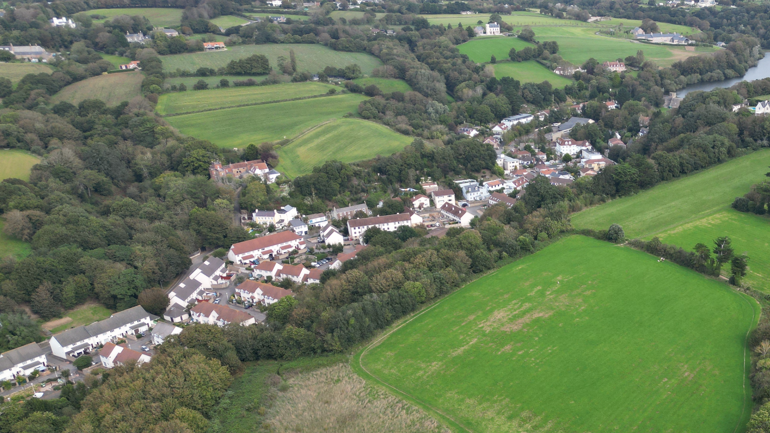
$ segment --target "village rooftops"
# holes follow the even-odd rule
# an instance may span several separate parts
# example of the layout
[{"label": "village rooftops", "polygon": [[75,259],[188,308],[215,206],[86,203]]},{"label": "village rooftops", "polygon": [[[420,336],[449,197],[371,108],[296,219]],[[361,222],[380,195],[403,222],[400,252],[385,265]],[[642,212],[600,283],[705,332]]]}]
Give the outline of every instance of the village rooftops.
[{"label": "village rooftops", "polygon": [[22,365],[29,361],[44,355],[38,344],[34,342],[0,354],[0,371],[8,370],[18,365]]},{"label": "village rooftops", "polygon": [[232,248],[233,253],[237,255],[253,251],[260,250],[277,245],[294,241],[302,240],[302,237],[290,231],[284,231],[282,232],[276,233],[261,237],[238,243],[233,245]]},{"label": "village rooftops", "polygon": [[149,314],[140,306],[136,306],[114,314],[110,317],[104,320],[87,325],[74,328],[63,332],[54,336],[59,344],[64,347],[77,342],[117,329],[130,323],[136,322],[148,317],[155,318],[155,316]]},{"label": "village rooftops", "polygon": [[398,213],[400,214],[382,216],[366,218],[360,219],[360,218],[348,220],[348,226],[352,228],[353,227],[360,227],[399,222],[410,221],[410,215],[407,213]]},{"label": "village rooftops", "polygon": [[433,192],[432,195],[435,196],[441,197],[446,196],[454,196],[454,191],[450,189],[447,189],[443,190],[438,190]]},{"label": "village rooftops", "polygon": [[492,193],[489,199],[490,202],[500,203],[504,203],[509,208],[515,205],[517,200],[506,195],[502,193],[494,192],[496,193]]},{"label": "village rooftops", "polygon": [[558,126],[558,131],[565,131],[570,130],[576,126],[585,124],[589,123],[593,123],[592,119],[576,117],[572,117],[566,122]]},{"label": "village rooftops", "polygon": [[250,314],[237,310],[231,308],[227,306],[214,304],[209,302],[202,302],[194,306],[191,311],[197,314],[201,314],[206,317],[211,317],[212,313],[216,311],[218,318],[216,319],[229,323],[235,323],[239,324],[253,318]]},{"label": "village rooftops", "polygon": [[343,263],[348,260],[355,258],[358,253],[362,250],[366,248],[366,246],[358,245],[356,245],[354,251],[349,253],[342,253],[337,255],[337,260],[342,263]]},{"label": "village rooftops", "polygon": [[441,210],[450,214],[458,218],[459,219],[463,217],[466,213],[467,212],[464,208],[453,205],[450,203],[444,203],[441,208]]},{"label": "village rooftops", "polygon": [[246,280],[237,287],[237,289],[251,293],[255,293],[259,289],[265,297],[266,296],[278,300],[284,297],[293,295],[292,291],[275,286],[270,284],[257,282],[250,280]]}]

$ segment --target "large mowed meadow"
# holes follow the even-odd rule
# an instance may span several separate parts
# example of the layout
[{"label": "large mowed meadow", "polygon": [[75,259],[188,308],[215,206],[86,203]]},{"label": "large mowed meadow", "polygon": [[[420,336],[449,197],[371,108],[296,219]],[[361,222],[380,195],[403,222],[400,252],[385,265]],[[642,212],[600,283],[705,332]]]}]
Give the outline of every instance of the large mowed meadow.
[{"label": "large mowed meadow", "polygon": [[53,71],[51,67],[45,64],[35,63],[9,63],[0,63],[0,77],[8,78],[15,85],[25,76],[29,74],[35,74],[44,73],[49,74]]},{"label": "large mowed meadow", "polygon": [[114,106],[119,104],[124,101],[128,101],[137,96],[141,96],[141,85],[145,75],[138,71],[126,72],[94,76],[69,85],[65,87],[53,96],[52,101],[55,103],[62,102],[66,102],[77,105],[84,100],[89,99],[98,99],[103,101],[109,106]]},{"label": "large mowed meadow", "polygon": [[290,51],[294,51],[297,62],[297,70],[315,73],[323,71],[324,67],[331,66],[337,68],[343,68],[348,65],[357,64],[365,75],[371,75],[373,69],[382,65],[379,59],[369,54],[337,51],[322,45],[312,44],[268,44],[264,45],[242,45],[230,47],[222,51],[162,56],[163,70],[172,72],[177,70],[193,72],[202,67],[217,69],[225,66],[231,61],[245,58],[255,54],[265,55],[274,69],[278,64],[278,57],[282,56],[288,60],[290,56]]},{"label": "large mowed meadow", "polygon": [[644,192],[587,209],[572,216],[572,224],[577,228],[605,229],[615,222],[623,227],[627,238],[640,238],[649,239],[657,235],[662,241],[690,250],[699,242],[709,245],[718,236],[732,237],[734,250],[739,254],[745,253],[750,257],[749,270],[745,282],[762,291],[770,293],[770,218],[734,211],[730,206],[734,199],[747,193],[752,185],[763,180],[770,164],[770,149],[764,149],[683,178],[664,183]]},{"label": "large mowed meadow", "polygon": [[496,432],[599,432],[634,431],[667,432],[739,431],[747,420],[752,406],[745,362],[747,333],[756,323],[760,308],[753,299],[730,289],[727,285],[642,252],[580,236],[570,236],[474,282],[413,317],[358,354],[352,363],[359,374],[427,410],[455,431]]},{"label": "large mowed meadow", "polygon": [[159,27],[166,27],[179,26],[182,18],[183,9],[179,8],[112,8],[108,9],[96,9],[87,11],[82,13],[89,15],[99,15],[107,17],[93,21],[97,23],[101,23],[112,19],[117,16],[123,15],[134,16],[143,16],[147,18],[152,25]]}]

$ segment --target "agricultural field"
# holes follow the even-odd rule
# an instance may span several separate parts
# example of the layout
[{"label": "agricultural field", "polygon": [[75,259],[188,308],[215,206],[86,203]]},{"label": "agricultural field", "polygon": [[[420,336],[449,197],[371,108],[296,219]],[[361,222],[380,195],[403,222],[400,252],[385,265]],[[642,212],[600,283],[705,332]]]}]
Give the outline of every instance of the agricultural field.
[{"label": "agricultural field", "polygon": [[556,74],[549,70],[544,66],[532,60],[524,62],[508,62],[498,63],[494,65],[494,69],[496,78],[500,79],[507,76],[511,77],[523,83],[531,82],[532,83],[540,83],[544,81],[548,81],[556,88],[562,88],[571,83],[571,79]]},{"label": "agricultural field", "polygon": [[162,115],[186,113],[207,110],[212,110],[245,105],[287,100],[327,94],[330,89],[336,87],[332,85],[313,82],[281,84],[266,86],[233,87],[198,91],[192,91],[168,93],[161,96],[155,110]]},{"label": "agricultural field", "polygon": [[99,53],[103,59],[109,61],[113,65],[115,70],[119,69],[120,65],[126,64],[132,61],[126,57],[105,54]]},{"label": "agricultural field", "polygon": [[254,18],[268,19],[271,16],[283,16],[294,21],[307,21],[310,17],[303,15],[299,15],[287,14],[285,10],[276,9],[275,13],[249,13],[248,15]]},{"label": "agricultural field", "polygon": [[472,283],[411,318],[356,355],[353,361],[354,370],[370,381],[378,383],[444,421],[454,431],[499,432],[523,431],[568,432],[653,431],[657,432],[740,431],[750,416],[752,401],[747,375],[746,340],[760,313],[757,302],[719,282],[646,253],[581,236],[570,236]]},{"label": "agricultural field", "polygon": [[56,103],[64,101],[76,105],[80,102],[87,99],[99,99],[105,102],[109,106],[114,106],[124,101],[129,101],[133,98],[141,95],[141,86],[144,76],[138,71],[118,73],[95,76],[69,85],[64,88],[53,96],[52,102]]},{"label": "agricultural field", "polygon": [[225,42],[229,37],[222,35],[216,35],[209,33],[206,34],[194,34],[186,37],[187,39],[194,40],[200,40],[204,42]]},{"label": "agricultural field", "polygon": [[369,77],[365,78],[359,78],[352,81],[364,87],[371,85],[376,85],[383,93],[402,92],[407,92],[412,90],[409,84],[402,80],[398,79],[377,78],[373,77]]},{"label": "agricultural field", "polygon": [[624,229],[627,238],[639,238],[650,239],[656,235],[665,243],[672,243],[690,251],[699,242],[709,245],[714,238],[722,235],[731,236],[736,253],[748,253],[750,270],[744,281],[756,289],[770,294],[770,218],[737,212],[731,209],[730,205],[736,197],[741,196],[749,191],[750,186],[763,180],[770,164],[770,149],[764,149],[680,179],[661,184],[649,190],[582,211],[572,216],[572,225],[578,228],[606,229],[613,223],[620,224]]},{"label": "agricultural field", "polygon": [[106,19],[94,20],[95,23],[102,23],[115,17],[120,15],[139,16],[143,16],[147,18],[151,24],[157,27],[171,27],[180,25],[183,9],[167,8],[117,8],[113,9],[97,9],[81,12],[88,15],[96,14],[108,17]]},{"label": "agricultural field", "polygon": [[10,178],[16,178],[28,181],[31,168],[41,160],[38,157],[21,150],[11,149],[0,150],[0,181]]},{"label": "agricultural field", "polygon": [[229,15],[224,15],[210,20],[210,22],[222,28],[226,29],[232,27],[239,26],[248,23],[248,20],[240,17]]},{"label": "agricultural field", "polygon": [[280,165],[276,169],[292,178],[301,175],[311,173],[313,167],[330,160],[336,160],[344,162],[351,162],[370,159],[379,155],[387,156],[399,151],[412,142],[412,138],[400,134],[382,125],[359,119],[340,119],[322,125],[302,135],[289,144],[278,149]]},{"label": "agricultural field", "polygon": [[356,94],[345,94],[321,98],[235,108],[223,109],[215,111],[175,116],[166,118],[167,122],[183,134],[210,141],[222,147],[244,147],[251,143],[258,144],[262,142],[279,140],[295,137],[304,131],[326,121],[337,118],[342,118],[345,114],[357,112],[358,105],[367,97]]},{"label": "agricultural field", "polygon": [[290,50],[294,50],[297,61],[297,67],[299,71],[317,72],[322,71],[326,66],[343,67],[353,64],[359,64],[364,75],[370,75],[373,69],[382,65],[381,61],[375,57],[368,54],[336,51],[322,45],[312,44],[270,44],[266,45],[242,45],[230,47],[223,51],[162,56],[164,71],[194,71],[201,67],[206,67],[215,69],[226,66],[230,61],[244,58],[256,54],[263,54],[268,58],[271,67],[276,68],[278,64],[278,56],[284,56],[288,61]]},{"label": "agricultural field", "polygon": [[76,327],[93,323],[93,322],[103,320],[109,317],[113,312],[100,304],[89,303],[77,307],[65,313],[62,318],[53,320],[43,324],[42,328],[47,330],[54,334]]},{"label": "agricultural field", "polygon": [[173,85],[185,84],[185,85],[190,92],[193,86],[200,80],[202,80],[209,84],[209,88],[214,88],[219,84],[221,79],[226,79],[230,82],[230,86],[232,86],[233,81],[242,81],[251,78],[258,82],[263,80],[267,77],[250,77],[226,75],[224,76],[196,77],[175,77],[164,79],[164,88],[168,89]]},{"label": "agricultural field", "polygon": [[527,47],[532,47],[535,45],[515,37],[494,37],[484,38],[478,37],[458,46],[460,53],[465,54],[473,61],[477,63],[483,63],[490,62],[491,56],[494,55],[498,61],[505,60],[509,58],[508,56],[511,48],[515,48],[517,51]]},{"label": "agricultural field", "polygon": [[[338,11],[333,11],[328,15],[333,19],[337,20],[340,18],[345,18],[346,20],[355,19],[363,19],[364,15],[364,12],[358,11],[342,11],[336,10]],[[385,13],[376,13],[376,19],[380,19],[386,15]]]},{"label": "agricultural field", "polygon": [[46,64],[34,63],[4,63],[0,62],[0,76],[11,80],[14,85],[18,83],[22,78],[28,74],[48,73],[49,75],[52,71],[52,68]]},{"label": "agricultural field", "polygon": [[[545,25],[552,26],[566,26],[597,27],[593,24],[574,20],[565,20],[529,12],[516,12],[510,15],[501,15],[503,21],[514,26],[541,26]],[[478,25],[478,21],[482,21],[485,25],[489,20],[491,14],[456,15],[458,14],[445,14],[433,15],[430,14],[426,15],[420,15],[428,20],[430,24],[441,25],[446,25],[450,24],[455,28],[458,23],[462,23],[463,27]]]}]

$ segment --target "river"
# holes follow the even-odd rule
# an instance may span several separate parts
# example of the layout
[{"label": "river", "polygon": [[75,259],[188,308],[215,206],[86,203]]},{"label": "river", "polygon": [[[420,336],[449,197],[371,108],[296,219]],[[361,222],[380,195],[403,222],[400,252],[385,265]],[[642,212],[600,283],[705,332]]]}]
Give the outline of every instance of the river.
[{"label": "river", "polygon": [[704,82],[688,86],[683,89],[677,91],[677,97],[684,98],[687,93],[694,91],[709,91],[718,88],[728,88],[742,81],[751,81],[770,77],[770,55],[765,55],[765,58],[759,60],[758,65],[749,69],[743,77],[720,81],[714,82]]}]

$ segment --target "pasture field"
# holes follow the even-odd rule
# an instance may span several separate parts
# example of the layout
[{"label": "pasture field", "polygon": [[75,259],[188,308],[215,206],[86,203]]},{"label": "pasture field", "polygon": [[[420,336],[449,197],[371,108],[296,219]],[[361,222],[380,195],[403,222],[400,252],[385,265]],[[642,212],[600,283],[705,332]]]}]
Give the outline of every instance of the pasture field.
[{"label": "pasture field", "polygon": [[294,50],[297,61],[298,71],[319,72],[328,66],[343,67],[353,64],[358,64],[361,68],[363,74],[370,75],[373,69],[382,65],[381,61],[375,57],[368,54],[336,51],[322,45],[298,44],[268,44],[266,45],[241,45],[227,48],[227,50],[216,52],[207,52],[162,56],[164,71],[176,71],[177,69],[185,71],[194,71],[201,67],[207,67],[215,69],[226,66],[230,61],[245,58],[255,54],[263,54],[268,58],[271,67],[276,68],[278,64],[278,56],[284,56],[288,61],[290,50]]},{"label": "pasture field", "polygon": [[4,220],[0,217],[0,258],[5,258],[9,256],[13,256],[19,259],[26,257],[31,253],[31,245],[28,243],[18,239],[8,236],[3,232]]},{"label": "pasture field", "polygon": [[[333,19],[337,20],[340,18],[344,18],[347,20],[359,18],[357,19],[363,19],[364,15],[364,12],[358,11],[342,11],[336,10],[338,11],[333,11],[328,15]],[[376,13],[376,19],[380,19],[386,15],[385,13]]]},{"label": "pasture field", "polygon": [[41,160],[38,157],[21,150],[11,149],[0,150],[0,181],[10,178],[16,178],[28,181],[31,168]]},{"label": "pasture field", "polygon": [[164,79],[164,88],[170,88],[172,84],[178,85],[183,83],[187,87],[188,91],[192,91],[192,87],[200,80],[203,80],[209,84],[210,88],[214,88],[219,84],[221,79],[224,78],[230,82],[230,86],[233,86],[233,81],[242,81],[251,78],[258,82],[263,80],[267,77],[250,77],[226,75],[224,76],[196,77],[175,77]]},{"label": "pasture field", "polygon": [[287,11],[283,10],[276,9],[276,12],[272,13],[249,13],[247,14],[253,18],[258,17],[262,19],[266,19],[271,16],[283,16],[287,18],[291,18],[294,21],[305,21],[309,20],[309,16],[301,15],[287,14]]},{"label": "pasture field", "polygon": [[248,23],[248,20],[240,17],[229,15],[223,15],[216,18],[210,20],[210,22],[222,28],[226,29],[232,27],[239,26]]},{"label": "pasture field", "polygon": [[507,76],[511,77],[523,83],[531,82],[532,83],[540,83],[544,81],[548,81],[556,88],[562,88],[571,83],[571,79],[556,74],[537,62],[532,60],[524,62],[510,62],[498,63],[494,65],[494,69],[496,78],[500,79]]},{"label": "pasture field", "polygon": [[[580,21],[560,19],[536,13],[526,12],[516,12],[510,15],[501,15],[503,21],[513,26],[568,26],[591,27],[597,27],[592,23],[588,23]],[[459,22],[465,27],[469,26],[473,27],[481,20],[485,25],[489,20],[491,14],[477,14],[469,15],[447,14],[440,14],[434,15],[429,14],[421,16],[427,19],[430,24],[441,25],[446,25],[450,24],[455,28]]]},{"label": "pasture field", "polygon": [[108,9],[97,9],[81,12],[88,15],[97,14],[108,17],[106,19],[96,20],[92,20],[96,23],[102,23],[120,15],[139,16],[143,16],[147,18],[153,26],[161,27],[180,26],[183,9],[167,8],[112,8]]},{"label": "pasture field", "polygon": [[334,86],[327,84],[312,82],[281,84],[266,86],[257,86],[235,87],[194,91],[178,92],[162,94],[155,109],[160,115],[176,114],[207,110],[212,110],[249,104],[254,104],[293,99],[326,94]]},{"label": "pasture field", "polygon": [[770,293],[770,251],[768,247],[770,228],[770,218],[735,212],[729,207],[733,200],[749,191],[750,186],[763,180],[770,164],[770,149],[763,149],[686,177],[664,183],[638,194],[615,200],[583,211],[572,216],[572,224],[577,228],[607,229],[613,223],[620,224],[624,229],[627,238],[640,238],[649,239],[657,235],[665,243],[672,243],[690,251],[698,241],[708,245],[718,234],[732,237],[735,252],[748,254],[750,271],[745,281],[758,290]]},{"label": "pasture field", "polygon": [[107,308],[100,304],[85,304],[74,308],[62,316],[62,318],[50,321],[42,325],[43,329],[49,330],[53,334],[55,334],[78,326],[85,325],[108,318],[113,312]]},{"label": "pasture field", "polygon": [[367,97],[357,94],[346,94],[335,96],[246,107],[223,109],[215,111],[175,116],[166,118],[167,122],[184,134],[198,138],[208,140],[222,147],[244,147],[251,143],[258,144],[262,142],[280,140],[297,136],[302,132],[320,123],[336,118],[340,118],[348,112],[357,112],[357,106]]},{"label": "pasture field", "polygon": [[400,134],[382,125],[359,119],[340,119],[322,125],[299,137],[289,144],[278,149],[280,165],[276,169],[292,178],[301,175],[311,173],[313,167],[330,160],[336,160],[344,162],[351,162],[370,159],[379,155],[387,156],[399,151],[412,142],[412,138]]},{"label": "pasture field", "polygon": [[127,64],[132,60],[126,57],[105,54],[99,53],[103,59],[109,61],[114,67],[114,69],[119,69],[120,65]]},{"label": "pasture field", "polygon": [[746,339],[760,314],[757,302],[713,279],[639,251],[580,236],[572,236],[560,240],[533,255],[524,258],[470,284],[392,330],[353,358],[353,368],[365,378],[384,385],[401,397],[439,417],[456,431],[495,432],[531,431],[546,432],[664,432],[740,431],[748,420],[752,404],[747,374]]},{"label": "pasture field", "polygon": [[527,47],[532,47],[535,45],[515,37],[492,37],[484,38],[478,37],[458,46],[460,53],[465,54],[473,61],[477,63],[483,63],[490,62],[491,56],[494,55],[498,61],[507,60],[511,48],[515,48],[517,51]]},{"label": "pasture field", "polygon": [[216,42],[225,42],[229,37],[222,35],[216,35],[208,33],[209,34],[194,34],[190,36],[187,36],[187,39],[194,40],[200,40],[205,42],[212,41],[211,39]]},{"label": "pasture field", "polygon": [[46,64],[34,63],[4,63],[0,62],[0,76],[11,80],[14,85],[18,83],[22,78],[28,74],[48,73],[52,73],[52,68]]},{"label": "pasture field", "polygon": [[80,102],[87,99],[99,99],[105,102],[109,106],[114,106],[124,101],[129,101],[133,98],[141,95],[141,86],[144,76],[141,72],[137,71],[102,75],[95,76],[69,85],[64,88],[53,96],[52,102],[56,103],[64,101],[76,105]]},{"label": "pasture field", "polygon": [[401,92],[407,92],[412,90],[411,86],[403,80],[371,77],[359,78],[352,81],[364,87],[374,84],[384,93]]}]

